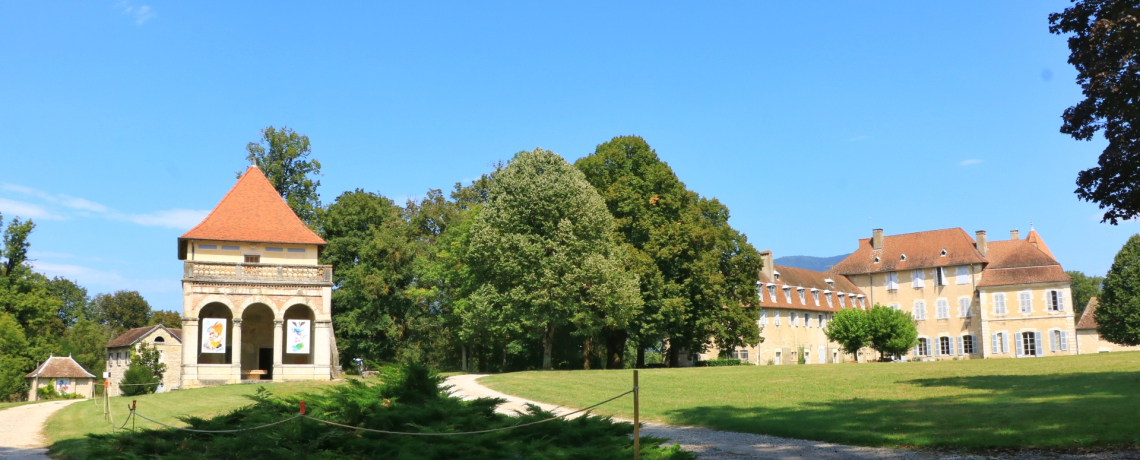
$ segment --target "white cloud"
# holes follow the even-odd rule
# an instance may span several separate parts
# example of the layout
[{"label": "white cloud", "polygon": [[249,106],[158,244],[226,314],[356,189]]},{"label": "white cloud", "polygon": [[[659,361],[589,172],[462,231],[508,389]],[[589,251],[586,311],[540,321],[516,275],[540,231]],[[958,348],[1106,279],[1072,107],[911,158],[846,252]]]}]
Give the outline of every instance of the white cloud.
[{"label": "white cloud", "polygon": [[57,220],[63,219],[63,217],[53,213],[42,207],[34,204],[0,198],[0,213],[12,217],[20,217],[24,219],[34,219]]},{"label": "white cloud", "polygon": [[[162,210],[143,214],[127,214],[96,202],[63,194],[54,194],[33,188],[15,184],[2,184],[0,189],[38,198],[43,201],[76,211],[78,215],[87,216],[95,215],[110,219],[135,223],[140,225],[182,229],[189,229],[205,218],[209,211],[181,209]],[[0,198],[0,212],[17,214],[27,217],[43,219],[61,219],[65,217],[38,205]]]},{"label": "white cloud", "polygon": [[117,218],[145,226],[154,226],[178,229],[189,229],[193,227],[203,220],[209,213],[209,211],[182,209],[173,209],[171,210],[163,210],[152,213],[146,214],[124,215]]},{"label": "white cloud", "polygon": [[141,25],[146,22],[156,17],[157,13],[148,5],[135,6],[125,0],[120,2],[115,6],[125,14],[133,17],[137,25]]},{"label": "white cloud", "polygon": [[33,261],[29,264],[37,271],[49,277],[63,277],[74,281],[81,285],[94,287],[100,291],[133,290],[156,292],[168,292],[182,288],[178,280],[143,280],[126,278],[113,271],[96,269],[79,265],[46,263],[39,261]]},{"label": "white cloud", "polygon": [[969,159],[959,162],[960,167],[961,166],[971,166],[979,164],[983,162],[983,160],[979,159]]}]

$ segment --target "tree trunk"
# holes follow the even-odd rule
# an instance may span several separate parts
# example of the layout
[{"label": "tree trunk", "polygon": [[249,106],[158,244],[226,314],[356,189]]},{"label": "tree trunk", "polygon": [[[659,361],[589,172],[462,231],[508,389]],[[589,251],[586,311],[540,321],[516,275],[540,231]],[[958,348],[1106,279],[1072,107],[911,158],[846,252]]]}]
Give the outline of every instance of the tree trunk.
[{"label": "tree trunk", "polygon": [[646,351],[644,347],[639,344],[637,346],[636,368],[645,368],[645,361]]},{"label": "tree trunk", "polygon": [[606,338],[606,356],[605,369],[622,369],[624,366],[624,354],[628,337],[628,331],[621,328],[621,330],[608,331]]},{"label": "tree trunk", "polygon": [[478,368],[479,372],[484,374],[488,372],[488,368],[487,361],[488,361],[486,352],[484,347],[477,347],[478,353]]},{"label": "tree trunk", "polygon": [[590,359],[591,357],[593,337],[587,337],[584,342],[583,347],[584,366],[584,370],[590,370]]},{"label": "tree trunk", "polygon": [[543,370],[552,370],[552,363],[551,361],[554,335],[554,329],[553,325],[548,323],[545,327],[543,335],[543,362],[542,366]]},{"label": "tree trunk", "polygon": [[467,348],[466,344],[461,346],[462,354],[461,369],[464,373],[468,371],[467,354]]},{"label": "tree trunk", "polygon": [[504,345],[503,350],[502,363],[500,371],[504,373],[507,372],[507,360],[508,352],[507,345]]},{"label": "tree trunk", "polygon": [[679,351],[680,351],[677,347],[670,345],[668,348],[668,361],[667,365],[671,368],[678,367],[679,357]]}]

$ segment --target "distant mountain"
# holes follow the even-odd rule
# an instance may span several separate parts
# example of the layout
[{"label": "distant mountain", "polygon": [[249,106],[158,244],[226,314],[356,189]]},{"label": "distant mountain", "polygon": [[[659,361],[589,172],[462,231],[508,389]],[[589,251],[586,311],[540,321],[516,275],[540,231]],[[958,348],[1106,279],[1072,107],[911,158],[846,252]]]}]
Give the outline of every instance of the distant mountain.
[{"label": "distant mountain", "polygon": [[785,256],[774,259],[774,264],[787,266],[818,271],[826,271],[851,254],[836,255],[838,256],[826,257],[802,256]]}]

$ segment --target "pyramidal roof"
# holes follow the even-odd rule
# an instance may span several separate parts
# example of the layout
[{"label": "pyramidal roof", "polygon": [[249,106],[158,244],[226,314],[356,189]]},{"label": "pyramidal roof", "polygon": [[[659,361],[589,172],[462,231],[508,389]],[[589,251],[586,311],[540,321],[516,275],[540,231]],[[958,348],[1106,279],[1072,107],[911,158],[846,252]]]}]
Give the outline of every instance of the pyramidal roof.
[{"label": "pyramidal roof", "polygon": [[185,259],[185,240],[213,240],[224,241],[323,245],[327,243],[305,225],[296,215],[257,166],[250,166],[234,186],[204,220],[179,238],[179,259]]}]

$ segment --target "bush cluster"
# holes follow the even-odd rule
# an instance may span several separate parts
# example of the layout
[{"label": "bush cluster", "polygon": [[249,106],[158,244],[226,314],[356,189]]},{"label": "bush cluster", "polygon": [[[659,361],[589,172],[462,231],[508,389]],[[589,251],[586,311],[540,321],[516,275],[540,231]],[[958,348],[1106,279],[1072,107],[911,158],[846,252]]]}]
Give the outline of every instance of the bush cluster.
[{"label": "bush cluster", "polygon": [[[533,458],[584,459],[632,459],[632,425],[598,417],[582,417],[570,420],[559,419],[515,429],[482,434],[432,437],[378,434],[336,427],[303,418],[260,430],[223,434],[203,434],[170,429],[92,435],[87,458],[210,459],[357,459],[388,458],[411,459],[528,459]],[[371,385],[354,379],[320,393],[287,398],[276,397],[261,388],[250,405],[211,419],[186,417],[184,421],[196,429],[217,430],[259,426],[297,415],[300,400],[304,400],[312,417],[353,426],[400,432],[462,432],[507,427],[545,419],[553,415],[534,407],[514,418],[493,412],[504,401],[497,399],[462,400],[448,395],[441,385],[442,379],[425,367],[412,365],[382,371],[382,384]],[[677,446],[659,448],[662,439],[642,437],[641,459],[689,460],[694,457]]]},{"label": "bush cluster", "polygon": [[734,366],[741,365],[742,361],[739,359],[714,359],[710,360],[702,361],[705,366],[711,367],[730,366]]}]

